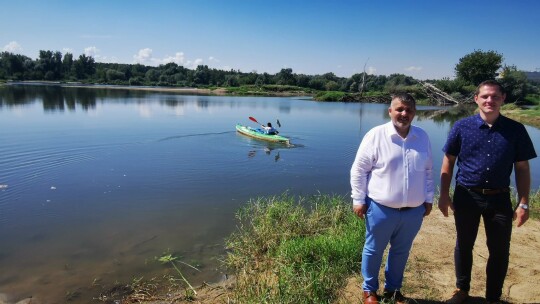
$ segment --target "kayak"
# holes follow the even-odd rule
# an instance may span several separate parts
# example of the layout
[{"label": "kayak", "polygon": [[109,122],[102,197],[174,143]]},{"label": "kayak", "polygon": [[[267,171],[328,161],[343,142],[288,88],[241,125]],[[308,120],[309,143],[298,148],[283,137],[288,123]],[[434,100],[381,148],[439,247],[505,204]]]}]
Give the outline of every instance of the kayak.
[{"label": "kayak", "polygon": [[289,138],[283,136],[277,135],[271,135],[267,134],[261,129],[256,129],[246,126],[240,124],[236,124],[236,130],[240,133],[244,135],[262,140],[273,142],[276,142],[289,144]]}]

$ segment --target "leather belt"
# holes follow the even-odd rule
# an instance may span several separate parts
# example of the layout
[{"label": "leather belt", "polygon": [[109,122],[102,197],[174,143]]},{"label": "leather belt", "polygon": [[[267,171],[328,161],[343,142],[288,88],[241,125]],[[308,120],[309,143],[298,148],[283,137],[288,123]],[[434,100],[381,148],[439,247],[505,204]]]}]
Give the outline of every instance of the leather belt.
[{"label": "leather belt", "polygon": [[401,207],[399,208],[392,208],[395,210],[400,211],[404,211],[412,209],[414,207]]},{"label": "leather belt", "polygon": [[469,190],[480,194],[487,195],[493,195],[510,192],[510,190],[507,186],[506,188],[491,189],[477,188],[466,188]]}]

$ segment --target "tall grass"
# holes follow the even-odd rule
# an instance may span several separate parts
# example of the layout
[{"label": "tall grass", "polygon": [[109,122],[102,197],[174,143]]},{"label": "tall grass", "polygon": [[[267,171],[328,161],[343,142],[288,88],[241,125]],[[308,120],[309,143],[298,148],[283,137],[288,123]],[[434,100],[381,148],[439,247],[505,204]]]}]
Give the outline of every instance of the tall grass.
[{"label": "tall grass", "polygon": [[278,196],[255,199],[237,213],[238,229],[226,242],[229,252],[224,263],[236,274],[236,284],[232,299],[237,303],[328,303],[337,297],[336,291],[341,289],[349,276],[360,269],[361,251],[364,240],[365,229],[363,222],[352,213],[350,201],[340,196],[320,195],[307,198],[303,197],[296,198],[287,194]]}]

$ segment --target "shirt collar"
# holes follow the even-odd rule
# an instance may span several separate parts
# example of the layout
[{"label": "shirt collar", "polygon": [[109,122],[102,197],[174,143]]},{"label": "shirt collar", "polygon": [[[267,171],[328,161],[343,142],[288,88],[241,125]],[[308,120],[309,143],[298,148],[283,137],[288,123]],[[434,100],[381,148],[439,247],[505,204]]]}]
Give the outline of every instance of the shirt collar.
[{"label": "shirt collar", "polygon": [[[392,122],[392,120],[385,125],[386,131],[387,136],[391,137],[394,136],[401,138],[401,137],[397,132]],[[409,132],[406,138],[418,137],[417,131],[415,127],[411,124],[409,131]]]},{"label": "shirt collar", "polygon": [[[475,124],[476,124],[478,128],[481,128],[483,126],[488,127],[487,123],[481,118],[480,114],[476,114],[474,117]],[[500,113],[498,117],[496,120],[492,126],[492,127],[497,128],[499,128],[503,126],[506,118],[501,114]]]}]

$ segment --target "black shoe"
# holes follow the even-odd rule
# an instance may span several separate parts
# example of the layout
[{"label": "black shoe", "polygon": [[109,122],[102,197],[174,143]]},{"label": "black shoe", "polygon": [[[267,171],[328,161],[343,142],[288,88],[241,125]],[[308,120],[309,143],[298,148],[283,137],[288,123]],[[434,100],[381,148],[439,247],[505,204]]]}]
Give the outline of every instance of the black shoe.
[{"label": "black shoe", "polygon": [[386,300],[390,300],[394,302],[396,304],[408,304],[408,302],[407,300],[399,290],[391,291],[385,289],[383,293],[383,298]]}]

